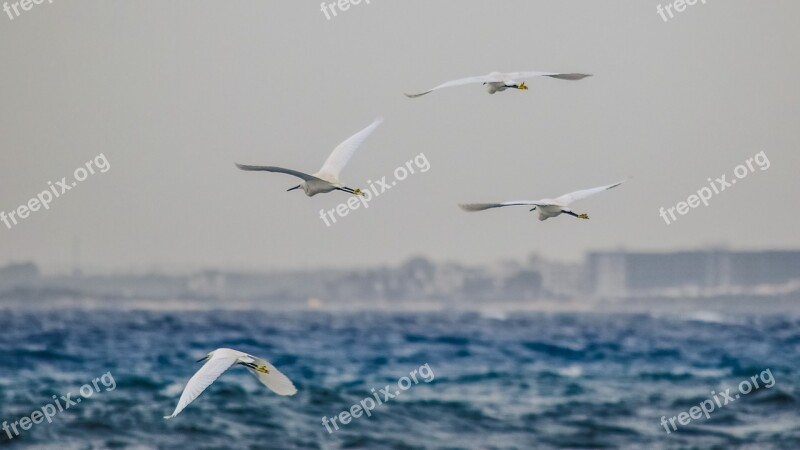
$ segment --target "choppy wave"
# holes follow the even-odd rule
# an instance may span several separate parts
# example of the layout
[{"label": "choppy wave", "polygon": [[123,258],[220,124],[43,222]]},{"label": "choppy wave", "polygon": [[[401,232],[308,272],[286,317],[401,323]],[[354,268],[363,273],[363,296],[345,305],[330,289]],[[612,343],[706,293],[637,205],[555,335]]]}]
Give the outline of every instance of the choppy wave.
[{"label": "choppy wave", "polygon": [[[96,394],[54,418],[53,424],[41,423],[11,440],[0,430],[0,447],[50,449],[256,449],[419,449],[646,448],[800,448],[800,389],[800,321],[788,317],[684,318],[566,314],[532,314],[489,317],[473,314],[378,314],[272,313],[255,311],[81,311],[23,312],[7,310],[0,313],[0,419],[12,422],[50,402],[53,395],[76,394],[81,386],[111,371],[117,389]],[[161,418],[173,408],[184,384],[198,367],[194,361],[217,347],[232,347],[268,358],[298,384],[299,394],[288,399],[271,394],[244,370],[232,369],[172,422]],[[776,381],[772,388],[758,390],[668,436],[660,424],[661,416],[674,416],[709,398],[711,391],[731,387],[769,367]],[[330,435],[322,424],[322,416],[333,417],[380,389],[427,363],[436,375],[431,383],[422,382]]]}]

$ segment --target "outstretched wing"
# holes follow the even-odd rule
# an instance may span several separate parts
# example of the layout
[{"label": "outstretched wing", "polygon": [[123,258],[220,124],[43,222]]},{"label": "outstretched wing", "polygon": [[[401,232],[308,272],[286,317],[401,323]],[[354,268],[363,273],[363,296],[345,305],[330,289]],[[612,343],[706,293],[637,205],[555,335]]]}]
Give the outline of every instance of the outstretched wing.
[{"label": "outstretched wing", "polygon": [[535,72],[514,72],[506,74],[507,78],[505,81],[509,84],[537,77],[548,77],[557,79],[575,81],[584,79],[584,78],[592,76],[591,74],[575,73],[564,73],[542,72]]},{"label": "outstretched wing", "polygon": [[540,206],[540,201],[520,200],[522,201],[513,201],[501,203],[484,203],[462,204],[459,205],[462,209],[469,212],[473,212],[482,211],[490,209],[511,206]]},{"label": "outstretched wing", "polygon": [[624,183],[623,181],[609,185],[588,189],[578,191],[562,195],[554,200],[558,204],[564,206],[568,205],[576,201],[581,200],[607,190],[617,187]]},{"label": "outstretched wing", "polygon": [[403,94],[410,98],[416,98],[443,88],[459,86],[470,84],[486,83],[491,82],[497,82],[502,81],[502,78],[494,74],[472,77],[449,81],[424,92],[416,94]]},{"label": "outstretched wing", "polygon": [[185,388],[173,413],[169,416],[164,416],[165,419],[170,419],[176,417],[180,412],[200,395],[223,373],[231,367],[236,361],[238,356],[234,355],[215,353],[190,379]]},{"label": "outstretched wing", "polygon": [[341,171],[349,161],[355,152],[375,129],[383,122],[383,118],[378,118],[370,125],[337,146],[330,155],[321,168],[315,175],[319,178],[337,180]]},{"label": "outstretched wing", "polygon": [[256,376],[259,380],[262,383],[275,393],[282,396],[291,396],[296,394],[297,390],[289,378],[284,375],[268,362],[260,358],[252,357],[257,365],[266,367],[268,373],[263,373],[248,367],[248,370]]},{"label": "outstretched wing", "polygon": [[246,171],[263,171],[288,174],[302,179],[306,181],[317,179],[318,178],[295,170],[272,166],[262,166],[244,165],[236,163],[236,166],[240,169]]}]

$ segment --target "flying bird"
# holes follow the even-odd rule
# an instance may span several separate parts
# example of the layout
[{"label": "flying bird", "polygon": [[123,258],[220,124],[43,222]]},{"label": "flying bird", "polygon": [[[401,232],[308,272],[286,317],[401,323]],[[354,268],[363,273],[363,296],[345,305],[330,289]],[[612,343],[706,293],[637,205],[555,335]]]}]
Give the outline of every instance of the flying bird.
[{"label": "flying bird", "polygon": [[463,204],[459,205],[463,210],[471,212],[480,211],[490,209],[511,206],[533,206],[530,211],[539,210],[539,220],[543,221],[549,218],[556,217],[562,214],[567,214],[580,219],[589,219],[588,215],[584,213],[579,214],[574,212],[568,206],[575,201],[581,200],[607,190],[620,186],[624,181],[609,185],[568,193],[554,199],[530,200],[513,201],[500,203]]},{"label": "flying bird", "polygon": [[487,86],[488,94],[493,94],[497,92],[502,92],[508,89],[529,90],[524,80],[537,77],[547,77],[565,80],[581,80],[592,75],[591,74],[573,73],[531,72],[515,72],[507,73],[493,72],[488,75],[465,78],[446,82],[427,91],[416,94],[404,94],[410,98],[416,98],[443,88],[482,83]]},{"label": "flying bird", "polygon": [[200,395],[209,386],[227,370],[234,365],[241,365],[247,367],[261,382],[278,395],[289,396],[296,394],[297,390],[291,381],[268,362],[264,360],[239,351],[225,348],[219,348],[197,362],[207,361],[191,378],[185,388],[173,413],[168,416],[164,416],[165,419],[171,419],[177,416],[180,412]]},{"label": "flying bird", "polygon": [[339,179],[340,173],[358,148],[377,127],[382,123],[383,119],[379,118],[366,128],[339,144],[332,152],[319,171],[311,175],[291,169],[271,166],[255,166],[235,163],[239,169],[247,171],[264,171],[288,174],[299,178],[303,180],[300,184],[287,190],[287,192],[302,188],[306,195],[310,197],[322,193],[326,193],[337,190],[360,196],[364,195],[360,189],[355,189],[345,186]]}]

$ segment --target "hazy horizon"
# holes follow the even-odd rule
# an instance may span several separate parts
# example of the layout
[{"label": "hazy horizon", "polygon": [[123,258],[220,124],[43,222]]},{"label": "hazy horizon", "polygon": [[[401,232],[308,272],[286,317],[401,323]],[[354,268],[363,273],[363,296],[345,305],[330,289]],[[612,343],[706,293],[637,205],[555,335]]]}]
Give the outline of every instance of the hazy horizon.
[{"label": "hazy horizon", "polygon": [[[424,254],[409,255],[407,258],[394,262],[357,265],[308,265],[300,267],[268,267],[264,268],[254,267],[193,266],[174,267],[155,264],[140,266],[106,268],[86,266],[79,261],[75,264],[69,263],[59,267],[42,265],[33,260],[16,260],[3,263],[0,268],[34,263],[44,276],[69,276],[77,274],[84,276],[116,276],[157,274],[171,276],[189,275],[208,271],[212,272],[273,275],[321,271],[341,271],[345,272],[399,267],[415,259],[421,258],[438,265],[459,265],[465,267],[479,267],[488,268],[512,265],[525,265],[537,259],[548,264],[582,265],[586,263],[591,253],[607,253],[620,252],[634,254],[663,254],[657,251],[646,251],[630,248],[609,248],[607,249],[592,249],[574,259],[547,258],[535,252],[525,255],[472,262],[466,262],[453,259],[440,259]],[[796,252],[800,250],[795,248],[753,248],[735,249],[724,246],[700,246],[693,248],[680,248],[665,250],[664,254],[700,251],[722,251],[766,252],[779,251]]]}]

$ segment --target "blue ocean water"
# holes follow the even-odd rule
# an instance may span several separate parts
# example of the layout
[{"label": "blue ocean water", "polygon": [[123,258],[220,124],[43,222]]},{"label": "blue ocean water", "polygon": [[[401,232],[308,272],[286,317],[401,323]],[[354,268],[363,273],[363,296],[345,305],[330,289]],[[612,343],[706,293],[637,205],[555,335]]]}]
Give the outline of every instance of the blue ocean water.
[{"label": "blue ocean water", "polygon": [[[800,448],[800,319],[783,316],[743,316],[698,320],[647,315],[557,314],[512,314],[490,318],[473,313],[363,313],[333,314],[313,312],[217,311],[174,312],[57,310],[33,312],[5,309],[0,316],[0,420],[14,422],[71,391],[74,400],[81,386],[110,371],[116,386],[111,391],[99,383],[99,392],[53,417],[53,423],[42,422],[12,439],[0,431],[0,447],[50,449],[613,449],[785,449]],[[243,368],[233,368],[174,420],[161,419],[173,410],[185,382],[199,366],[195,361],[217,347],[230,347],[269,359],[297,384],[298,395],[286,398],[273,395]],[[768,369],[775,385],[758,389],[667,435],[659,420],[687,410],[718,393]],[[421,380],[371,412],[329,433],[321,423],[390,384],[395,391],[398,380],[426,363],[434,375],[430,383]]]}]

